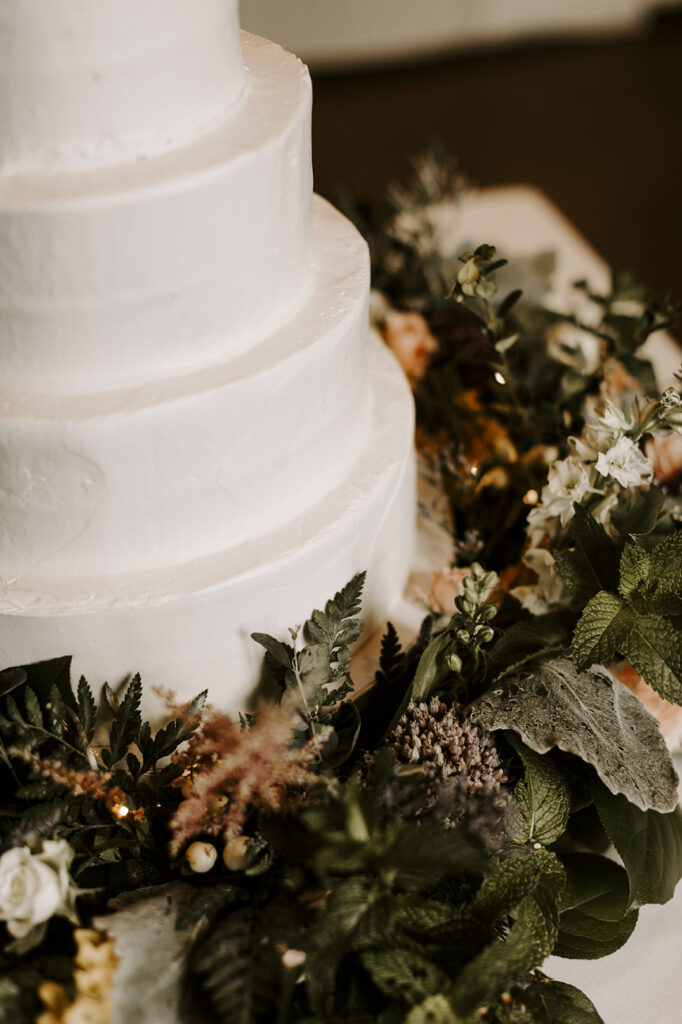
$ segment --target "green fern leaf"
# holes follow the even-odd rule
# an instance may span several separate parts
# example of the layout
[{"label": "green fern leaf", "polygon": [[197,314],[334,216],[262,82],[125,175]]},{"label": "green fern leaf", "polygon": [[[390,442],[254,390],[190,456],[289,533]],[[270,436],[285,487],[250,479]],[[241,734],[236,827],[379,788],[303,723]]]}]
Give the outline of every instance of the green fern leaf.
[{"label": "green fern leaf", "polygon": [[281,958],[267,942],[256,909],[244,907],[232,912],[209,932],[196,953],[190,969],[197,978],[209,999],[218,1024],[270,1024],[277,1019],[278,999],[283,977]]},{"label": "green fern leaf", "polygon": [[109,745],[110,763],[114,764],[124,756],[129,746],[138,739],[141,726],[140,704],[142,692],[141,678],[137,674],[128,685],[124,698],[120,703],[116,701],[117,705],[110,731]]}]

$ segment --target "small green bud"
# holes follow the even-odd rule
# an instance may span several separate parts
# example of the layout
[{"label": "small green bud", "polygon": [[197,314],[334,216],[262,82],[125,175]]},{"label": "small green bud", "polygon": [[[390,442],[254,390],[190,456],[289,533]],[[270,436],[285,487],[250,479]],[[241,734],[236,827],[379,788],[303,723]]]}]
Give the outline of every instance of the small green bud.
[{"label": "small green bud", "polygon": [[459,674],[462,669],[462,661],[458,654],[453,650],[446,655],[446,663],[449,669],[454,673]]}]

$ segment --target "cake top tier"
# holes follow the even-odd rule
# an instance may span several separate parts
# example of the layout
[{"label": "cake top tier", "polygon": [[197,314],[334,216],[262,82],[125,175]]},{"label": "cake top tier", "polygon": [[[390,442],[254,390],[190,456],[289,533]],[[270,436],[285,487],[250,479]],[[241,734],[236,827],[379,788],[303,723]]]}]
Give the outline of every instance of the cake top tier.
[{"label": "cake top tier", "polygon": [[242,90],[244,75],[239,33],[238,0],[0,0],[0,173],[63,170],[126,162],[181,147],[219,124]]}]

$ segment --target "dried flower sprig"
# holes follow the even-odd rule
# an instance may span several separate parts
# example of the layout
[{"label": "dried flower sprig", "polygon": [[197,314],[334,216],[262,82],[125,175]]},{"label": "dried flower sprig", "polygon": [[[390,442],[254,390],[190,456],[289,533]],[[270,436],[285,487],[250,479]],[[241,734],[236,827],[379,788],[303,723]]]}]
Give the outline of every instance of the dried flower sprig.
[{"label": "dried flower sprig", "polygon": [[278,814],[290,813],[304,802],[310,788],[318,778],[309,766],[319,761],[319,733],[301,747],[293,747],[294,734],[291,721],[278,707],[267,707],[258,712],[250,726],[241,727],[225,714],[215,713],[206,717],[183,751],[173,759],[184,768],[191,780],[191,789],[171,819],[171,851],[175,856],[188,840],[199,834],[221,836],[227,841],[241,834],[250,812],[255,810]]}]

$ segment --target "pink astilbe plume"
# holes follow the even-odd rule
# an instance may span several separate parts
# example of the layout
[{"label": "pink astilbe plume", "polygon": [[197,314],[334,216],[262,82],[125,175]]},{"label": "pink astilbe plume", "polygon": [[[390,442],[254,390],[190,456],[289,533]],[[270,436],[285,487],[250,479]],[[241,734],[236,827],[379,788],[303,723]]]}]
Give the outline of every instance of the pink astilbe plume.
[{"label": "pink astilbe plume", "polygon": [[241,834],[250,810],[261,810],[276,814],[291,813],[305,800],[310,786],[319,778],[309,767],[319,760],[320,738],[315,736],[301,748],[294,748],[291,721],[277,706],[259,710],[253,726],[242,728],[225,714],[215,712],[206,717],[185,748],[174,760],[184,766],[191,781],[191,791],[170,820],[172,854],[176,855],[187,841],[199,834],[221,836],[227,841]]}]

